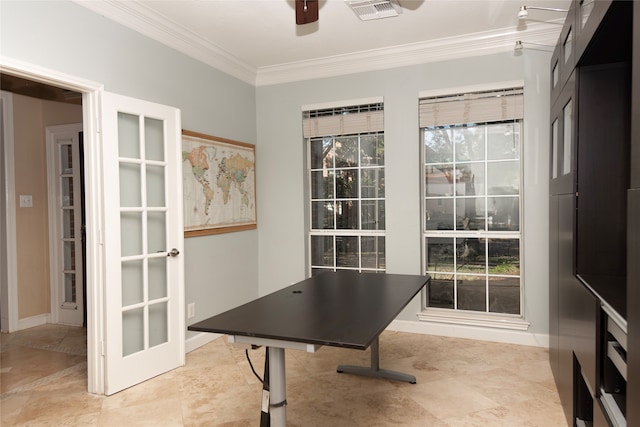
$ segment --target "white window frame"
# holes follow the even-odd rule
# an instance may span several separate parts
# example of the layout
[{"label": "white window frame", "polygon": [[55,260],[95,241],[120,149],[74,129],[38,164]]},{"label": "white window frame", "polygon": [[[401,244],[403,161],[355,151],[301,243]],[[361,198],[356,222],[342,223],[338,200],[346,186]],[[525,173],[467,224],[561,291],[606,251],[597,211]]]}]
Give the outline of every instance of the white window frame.
[{"label": "white window frame", "polygon": [[[425,287],[422,292],[422,311],[416,315],[423,321],[458,325],[490,327],[526,331],[530,324],[524,320],[525,301],[524,264],[524,192],[524,161],[523,157],[524,149],[524,117],[521,121],[520,154],[519,158],[520,166],[520,186],[519,197],[520,201],[519,218],[519,231],[514,233],[518,235],[519,240],[520,276],[520,314],[495,313],[431,307],[428,306],[428,291]],[[435,230],[426,230],[425,168],[425,149],[423,135],[423,126],[419,126],[420,138],[420,173],[421,225],[422,272],[428,272],[426,240],[428,236],[434,237],[454,237],[458,238],[471,237],[510,237],[513,233],[507,232],[463,232],[452,230],[441,231]],[[497,91],[510,88],[524,88],[524,82],[520,80],[452,88],[447,88],[429,91],[421,91],[418,99],[449,96],[457,94],[491,91]]]},{"label": "white window frame", "polygon": [[[320,170],[311,168],[311,153],[310,144],[313,139],[322,138],[334,138],[358,136],[358,154],[360,150],[360,136],[380,134],[384,137],[384,129],[376,131],[329,135],[321,135],[307,136],[305,131],[304,142],[306,149],[306,183],[307,227],[307,275],[312,275],[314,270],[325,269],[329,271],[342,270],[353,270],[363,272],[386,272],[386,241],[385,245],[385,268],[362,267],[362,237],[381,237],[386,239],[386,223],[384,229],[362,229],[362,211],[359,209],[358,228],[354,229],[312,229],[313,223],[312,219],[313,213],[312,202],[325,200],[333,202],[343,200],[352,200],[361,206],[361,202],[375,200],[386,202],[386,197],[362,197],[362,171],[369,169],[375,169],[386,170],[386,165],[363,165],[359,163],[356,167],[332,168],[333,172],[337,169],[343,170],[350,169],[358,172],[358,196],[345,199],[337,198],[336,184],[334,180],[333,198],[327,199],[312,199],[311,188],[312,182],[311,173]],[[333,266],[317,266],[312,264],[312,239],[315,236],[333,237],[333,247],[336,248],[336,238],[343,237],[355,237],[358,241],[358,267],[337,266],[337,253],[333,257]],[[303,106],[302,113],[315,110],[336,109],[373,104],[383,104],[382,112],[384,112],[383,98],[369,98],[365,99]],[[335,226],[335,213],[334,215],[334,228]]]}]

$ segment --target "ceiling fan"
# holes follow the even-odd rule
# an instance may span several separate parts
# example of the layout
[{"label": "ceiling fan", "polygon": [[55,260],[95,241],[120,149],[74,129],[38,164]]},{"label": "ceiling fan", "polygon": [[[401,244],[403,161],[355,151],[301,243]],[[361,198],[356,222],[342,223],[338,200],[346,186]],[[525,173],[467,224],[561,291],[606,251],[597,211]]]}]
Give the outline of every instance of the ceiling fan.
[{"label": "ceiling fan", "polygon": [[310,23],[318,21],[318,0],[295,0],[296,20],[296,25],[301,25]]}]

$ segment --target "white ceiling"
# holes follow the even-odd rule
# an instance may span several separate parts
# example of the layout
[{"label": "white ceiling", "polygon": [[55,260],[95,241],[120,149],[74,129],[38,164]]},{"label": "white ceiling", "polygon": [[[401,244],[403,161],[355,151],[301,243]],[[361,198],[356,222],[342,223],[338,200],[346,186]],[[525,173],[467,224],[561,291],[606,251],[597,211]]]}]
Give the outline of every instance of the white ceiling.
[{"label": "white ceiling", "polygon": [[[261,85],[343,74],[504,51],[512,51],[516,40],[550,45],[555,44],[565,17],[564,13],[536,10],[530,10],[528,20],[518,20],[518,12],[521,5],[567,9],[571,0],[399,0],[403,12],[397,17],[362,22],[343,0],[319,0],[319,22],[296,26],[294,0],[223,0],[121,1],[107,0],[95,1],[77,0],[78,4],[86,7],[249,83]],[[531,43],[531,48],[545,48]]]}]

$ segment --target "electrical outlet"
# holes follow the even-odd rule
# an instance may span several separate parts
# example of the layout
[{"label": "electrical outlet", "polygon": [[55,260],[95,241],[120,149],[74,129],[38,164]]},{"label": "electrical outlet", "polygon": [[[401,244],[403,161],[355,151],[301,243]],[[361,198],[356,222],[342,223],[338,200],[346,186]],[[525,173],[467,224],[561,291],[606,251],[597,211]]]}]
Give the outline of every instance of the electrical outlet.
[{"label": "electrical outlet", "polygon": [[192,318],[195,317],[195,303],[189,303],[187,307],[187,314],[188,318]]}]

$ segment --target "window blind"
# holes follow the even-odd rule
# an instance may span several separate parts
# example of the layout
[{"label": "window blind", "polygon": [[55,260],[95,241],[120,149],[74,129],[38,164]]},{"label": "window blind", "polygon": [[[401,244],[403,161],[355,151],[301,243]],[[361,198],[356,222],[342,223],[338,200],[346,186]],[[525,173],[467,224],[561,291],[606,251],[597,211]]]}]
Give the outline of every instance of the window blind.
[{"label": "window blind", "polygon": [[383,103],[371,104],[306,111],[303,112],[303,133],[305,138],[324,136],[344,135],[364,133],[380,132],[384,130],[384,124]]},{"label": "window blind", "polygon": [[510,88],[502,90],[478,92],[448,96],[425,98],[421,99],[419,105],[420,127],[437,126],[473,123],[479,123],[523,119],[523,88]]}]

